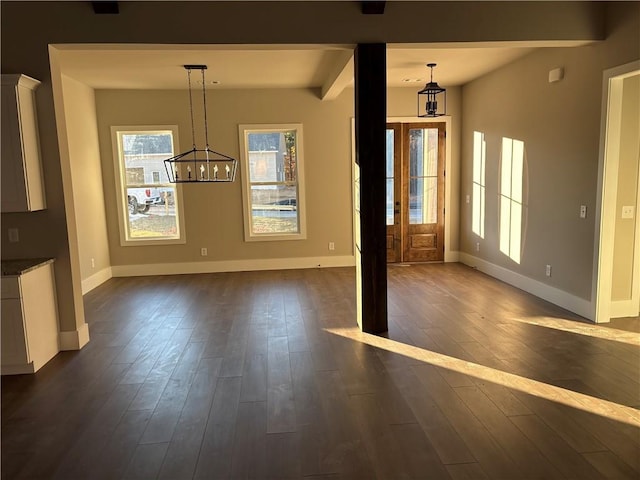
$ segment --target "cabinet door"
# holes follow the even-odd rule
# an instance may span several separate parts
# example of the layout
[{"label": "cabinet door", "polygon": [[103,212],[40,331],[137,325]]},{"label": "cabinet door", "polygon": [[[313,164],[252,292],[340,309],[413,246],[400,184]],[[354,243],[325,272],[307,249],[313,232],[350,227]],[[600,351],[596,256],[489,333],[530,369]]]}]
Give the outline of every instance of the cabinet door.
[{"label": "cabinet door", "polygon": [[27,342],[25,334],[22,311],[21,299],[2,299],[1,306],[1,358],[2,366],[13,365],[24,365],[30,363]]},{"label": "cabinet door", "polygon": [[16,96],[16,86],[2,84],[1,109],[2,114],[1,119],[1,184],[2,212],[19,212],[28,210],[27,199],[27,189],[26,174],[23,163],[18,104]]},{"label": "cabinet door", "polygon": [[53,265],[45,265],[23,274],[20,279],[22,296],[22,311],[24,322],[24,330],[27,341],[28,354],[35,371],[40,368],[58,353],[59,349],[58,338],[59,331],[57,313],[57,306],[55,294]]},{"label": "cabinet door", "polygon": [[40,150],[34,89],[41,83],[24,75],[2,75],[1,121],[2,137],[1,163],[2,165],[1,196],[3,212],[17,212],[41,210],[46,207],[40,156]]}]

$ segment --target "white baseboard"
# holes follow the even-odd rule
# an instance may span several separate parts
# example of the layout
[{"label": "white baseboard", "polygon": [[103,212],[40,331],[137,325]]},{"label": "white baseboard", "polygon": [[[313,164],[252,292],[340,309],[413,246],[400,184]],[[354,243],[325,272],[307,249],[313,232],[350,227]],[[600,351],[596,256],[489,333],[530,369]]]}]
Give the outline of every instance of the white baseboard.
[{"label": "white baseboard", "polygon": [[32,374],[36,372],[33,361],[29,363],[17,365],[2,365],[0,370],[2,375],[13,375],[28,374]]},{"label": "white baseboard", "polygon": [[460,252],[458,251],[445,251],[444,258],[444,262],[459,262],[460,260]]},{"label": "white baseboard", "polygon": [[460,262],[466,265],[477,268],[480,271],[561,307],[588,319],[593,321],[593,310],[591,302],[559,289],[486,261],[463,252],[460,252]]},{"label": "white baseboard", "polygon": [[355,265],[355,256],[334,256],[287,258],[257,259],[202,262],[149,264],[143,265],[120,265],[111,267],[113,277],[184,274],[230,272],[245,271],[274,270],[337,267],[349,267]]},{"label": "white baseboard", "polygon": [[59,332],[59,345],[61,351],[72,350],[81,350],[89,341],[89,333],[88,324],[84,323],[81,327],[74,331],[65,331]]},{"label": "white baseboard", "polygon": [[610,317],[612,318],[633,317],[638,316],[638,306],[634,304],[633,299],[627,300],[611,301],[610,308]]},{"label": "white baseboard", "polygon": [[99,271],[87,278],[82,280],[82,295],[84,295],[97,287],[108,280],[113,276],[111,267],[108,267]]}]

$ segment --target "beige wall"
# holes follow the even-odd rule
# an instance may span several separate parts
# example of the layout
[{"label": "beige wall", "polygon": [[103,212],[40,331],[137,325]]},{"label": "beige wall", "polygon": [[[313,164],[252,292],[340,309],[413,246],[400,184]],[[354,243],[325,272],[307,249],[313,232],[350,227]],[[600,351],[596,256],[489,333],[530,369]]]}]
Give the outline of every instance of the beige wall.
[{"label": "beige wall", "polygon": [[[336,250],[330,255],[353,255],[351,201],[351,119],[353,115],[353,89],[347,89],[334,101],[320,101],[314,91],[299,89],[295,90],[276,89],[272,90],[208,90],[210,142],[214,150],[239,158],[238,124],[302,123],[304,131],[305,184],[307,207],[307,239],[291,241],[244,242],[241,182],[213,185],[183,185],[183,198],[187,244],[156,247],[120,245],[116,207],[107,209],[109,243],[114,266],[165,263],[326,256],[328,242],[335,242]],[[110,127],[117,125],[178,125],[180,141],[179,150],[183,151],[191,147],[191,129],[186,91],[131,91],[97,91],[96,98],[106,205],[115,206],[116,198],[111,134]],[[452,117],[452,174],[454,189],[451,198],[458,199],[456,171],[459,164],[460,88],[450,88],[448,92],[448,112]],[[388,91],[388,116],[415,116],[417,88],[395,88]],[[457,248],[457,215],[451,214],[453,245]],[[202,144],[202,117],[196,117],[197,144]],[[201,247],[208,247],[209,256],[200,256]],[[206,213],[216,211],[216,218]]]},{"label": "beige wall", "polygon": [[[241,181],[228,184],[183,185],[183,200],[187,243],[183,245],[147,246],[120,246],[116,203],[112,145],[110,127],[118,125],[179,125],[179,151],[191,149],[191,130],[187,92],[175,90],[153,91],[132,90],[126,91],[96,91],[98,122],[106,204],[115,207],[106,209],[112,265],[188,262],[329,256],[328,242],[335,242],[335,250],[331,255],[352,255],[351,180],[351,118],[353,114],[353,93],[350,89],[333,101],[321,101],[314,91],[302,89],[240,90],[209,90],[207,95],[208,106],[209,141],[212,149],[240,159],[238,124],[266,124],[303,123],[307,233],[307,240],[244,242]],[[195,118],[197,144],[203,147],[202,118]],[[208,257],[200,257],[200,247],[208,247]]]},{"label": "beige wall", "polygon": [[[56,276],[61,329],[72,330],[84,323],[80,290],[80,273],[69,158],[66,147],[64,113],[54,111],[52,73],[48,45],[55,43],[309,43],[505,41],[510,40],[593,40],[603,38],[605,18],[616,24],[619,18],[604,14],[611,10],[623,19],[630,17],[626,5],[618,14],[616,5],[593,2],[388,2],[385,14],[378,16],[362,15],[359,2],[254,2],[249,9],[243,2],[120,2],[121,15],[95,15],[87,2],[0,2],[2,25],[0,30],[2,73],[25,73],[43,82],[36,95],[48,209],[42,213],[2,215],[2,231],[4,239],[8,227],[19,227],[22,241],[18,244],[2,243],[2,258],[13,258],[49,255],[56,257]],[[216,28],[193,28],[193,20],[203,18],[216,18]],[[424,20],[429,16],[440,19],[428,29],[424,29]],[[624,63],[614,58],[607,66]],[[56,95],[63,95],[59,86]]]},{"label": "beige wall", "polygon": [[[630,3],[612,5],[609,21],[609,38],[602,43],[576,48],[562,48],[536,51],[521,59],[464,86],[462,95],[463,107],[461,197],[471,194],[472,141],[473,131],[485,132],[487,149],[486,182],[486,237],[483,241],[471,232],[471,204],[465,205],[461,212],[461,251],[477,256],[492,263],[585,299],[591,298],[599,141],[602,73],[605,69],[640,58],[640,4]],[[499,210],[498,206],[500,141],[503,136],[524,141],[528,170],[528,195],[523,236],[522,262],[518,265],[499,252]],[[548,83],[548,71],[557,67],[564,67],[565,78],[557,83]],[[579,219],[579,205],[587,205],[587,219]],[[552,265],[552,277],[545,277],[546,264]],[[476,241],[481,243],[480,253],[475,251]]]},{"label": "beige wall", "polygon": [[[623,100],[620,139],[620,147],[617,194],[612,287],[612,300],[630,300],[632,296],[632,289],[634,254],[634,249],[638,244],[635,235],[635,229],[637,213],[638,172],[640,157],[640,74],[624,79],[623,84]],[[636,217],[632,219],[621,219],[622,206],[634,206],[636,210]]]},{"label": "beige wall", "polygon": [[[97,272],[110,267],[109,248],[107,241],[107,231],[99,145],[94,90],[63,74],[62,84],[73,190],[81,279],[86,280]],[[91,259],[95,259],[92,267]]]}]

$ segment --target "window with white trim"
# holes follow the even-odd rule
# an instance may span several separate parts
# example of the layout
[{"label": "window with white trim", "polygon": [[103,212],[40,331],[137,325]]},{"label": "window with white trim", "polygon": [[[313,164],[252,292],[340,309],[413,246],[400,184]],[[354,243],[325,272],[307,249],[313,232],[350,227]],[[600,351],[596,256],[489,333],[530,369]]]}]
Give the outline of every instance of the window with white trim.
[{"label": "window with white trim", "polygon": [[473,164],[472,195],[472,231],[481,238],[484,238],[485,215],[485,172],[486,150],[486,144],[483,132],[474,131],[473,144]]},{"label": "window with white trim", "polygon": [[164,126],[160,127],[112,127],[116,184],[121,245],[139,245],[185,243],[180,192],[176,185],[169,182],[164,165],[164,160],[173,156],[176,149],[177,133],[177,126]]},{"label": "window with white trim", "polygon": [[293,240],[306,238],[304,198],[304,180],[303,135],[301,124],[285,124],[281,125],[239,125],[243,179],[243,193],[245,236],[245,241],[276,240]]},{"label": "window with white trim", "polygon": [[501,169],[500,210],[500,251],[519,264],[521,259],[522,222],[523,206],[523,183],[524,161],[524,142],[503,137],[502,142]]}]

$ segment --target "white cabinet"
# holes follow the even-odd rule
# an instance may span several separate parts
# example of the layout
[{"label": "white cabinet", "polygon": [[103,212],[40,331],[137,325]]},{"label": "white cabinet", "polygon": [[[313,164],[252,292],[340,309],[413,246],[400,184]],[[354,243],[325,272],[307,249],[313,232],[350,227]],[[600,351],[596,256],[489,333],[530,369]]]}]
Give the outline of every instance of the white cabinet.
[{"label": "white cabinet", "polygon": [[57,308],[54,285],[53,261],[47,261],[18,275],[1,277],[1,292],[1,374],[19,374],[34,373],[59,352]]},{"label": "white cabinet", "polygon": [[40,82],[25,75],[15,74],[16,75],[3,74],[1,86],[1,158],[1,212],[22,212],[43,210],[46,206],[42,172],[35,100],[35,90]]}]

